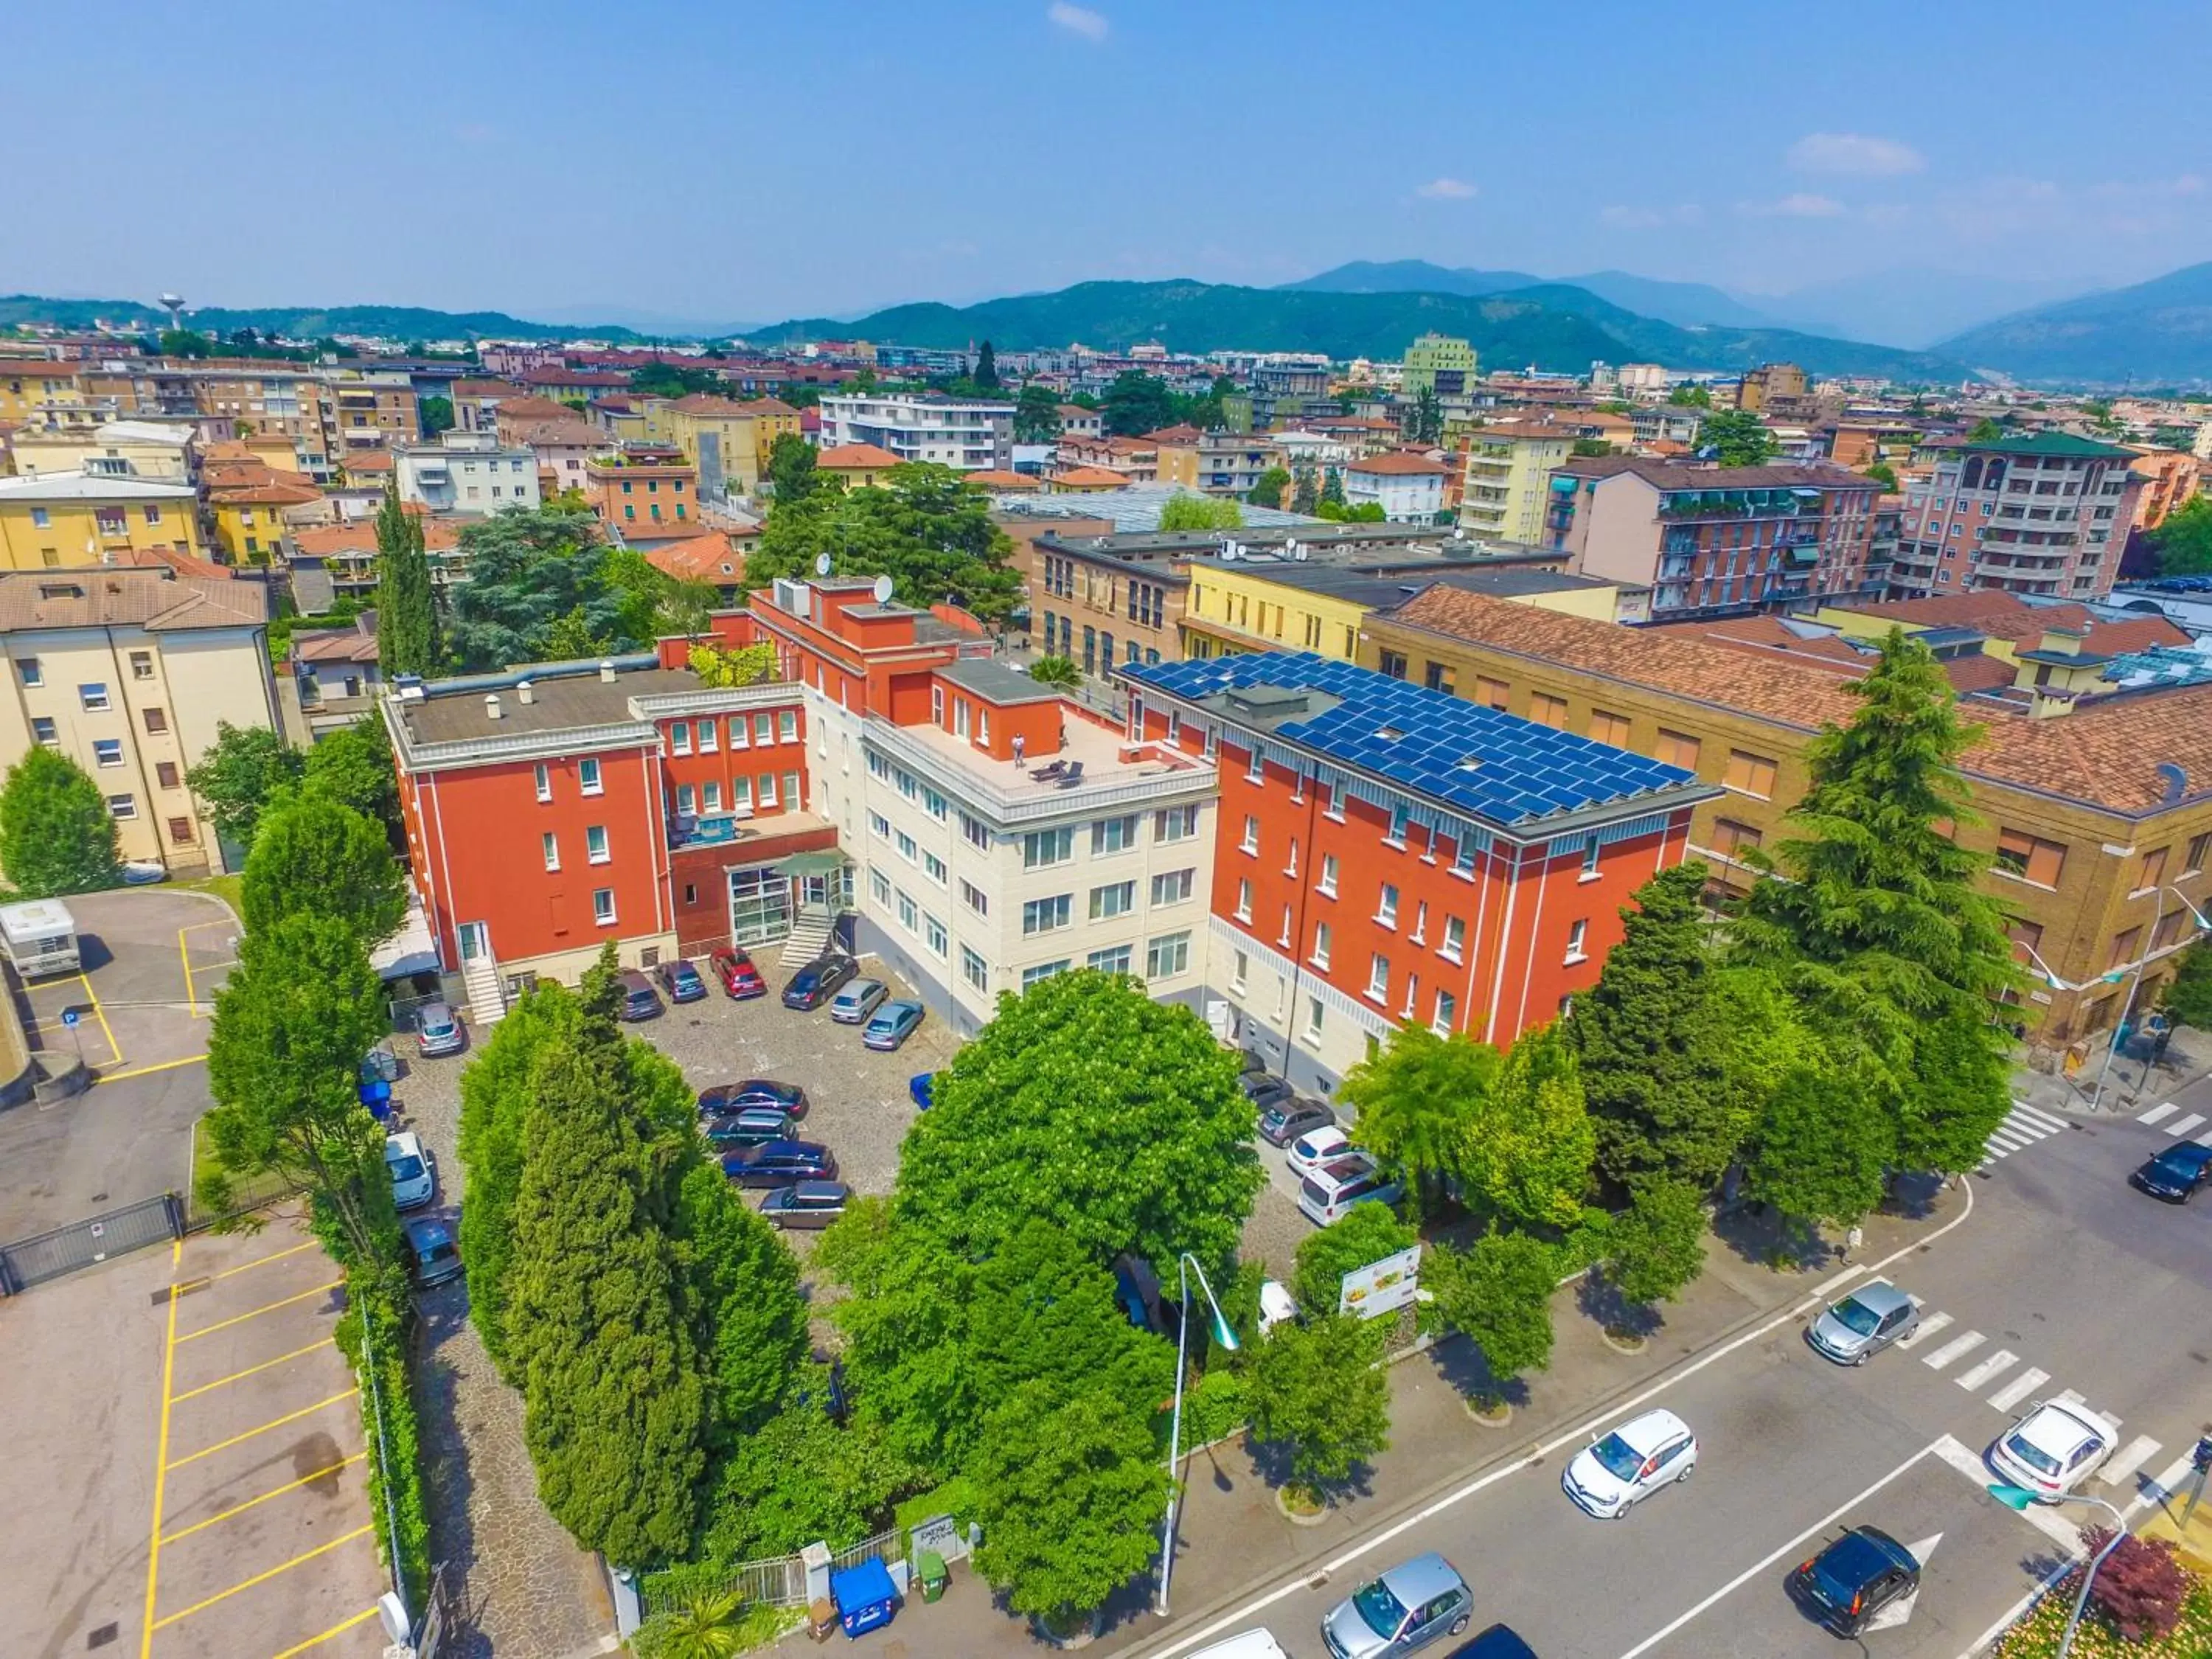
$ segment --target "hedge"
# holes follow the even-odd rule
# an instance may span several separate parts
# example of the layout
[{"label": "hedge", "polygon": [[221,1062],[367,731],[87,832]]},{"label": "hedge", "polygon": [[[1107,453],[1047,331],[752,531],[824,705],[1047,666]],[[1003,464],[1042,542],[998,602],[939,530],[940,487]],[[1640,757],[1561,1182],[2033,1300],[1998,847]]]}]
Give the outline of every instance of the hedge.
[{"label": "hedge", "polygon": [[[404,1288],[404,1269],[393,1266],[356,1265],[348,1271],[348,1310],[337,1327],[336,1340],[361,1380],[359,1400],[367,1447],[364,1462],[380,1556],[395,1574],[408,1608],[418,1615],[426,1608],[430,1581],[429,1532],[422,1472],[419,1426],[407,1360],[412,1304]],[[366,1326],[374,1361],[374,1376],[362,1364],[361,1336]],[[395,1565],[391,1559],[395,1530],[400,1559]]]}]

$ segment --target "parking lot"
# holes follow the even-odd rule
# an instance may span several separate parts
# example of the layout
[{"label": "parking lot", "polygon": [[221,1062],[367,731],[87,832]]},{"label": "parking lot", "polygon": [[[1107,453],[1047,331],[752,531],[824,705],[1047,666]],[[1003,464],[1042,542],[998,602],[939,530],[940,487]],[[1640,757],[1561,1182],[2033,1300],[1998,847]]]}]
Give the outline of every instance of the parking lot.
[{"label": "parking lot", "polygon": [[385,1646],[374,1607],[387,1583],[379,1560],[362,1469],[363,1440],[354,1375],[330,1338],[342,1306],[336,1268],[300,1225],[280,1219],[256,1237],[198,1236],[54,1282],[7,1303],[10,1363],[0,1370],[0,1409],[11,1426],[9,1501],[0,1511],[9,1593],[0,1598],[0,1651],[45,1658],[105,1650],[162,1659],[271,1659],[312,1651],[318,1659],[369,1659]]},{"label": "parking lot", "polygon": [[31,1045],[50,1061],[81,1057],[98,1079],[89,1091],[46,1105],[30,1100],[0,1113],[0,1237],[15,1238],[188,1184],[191,1126],[209,1106],[204,1063],[211,1004],[234,955],[238,924],[226,905],[202,894],[149,889],[90,893],[68,901],[82,935],[84,970],[15,987]]}]

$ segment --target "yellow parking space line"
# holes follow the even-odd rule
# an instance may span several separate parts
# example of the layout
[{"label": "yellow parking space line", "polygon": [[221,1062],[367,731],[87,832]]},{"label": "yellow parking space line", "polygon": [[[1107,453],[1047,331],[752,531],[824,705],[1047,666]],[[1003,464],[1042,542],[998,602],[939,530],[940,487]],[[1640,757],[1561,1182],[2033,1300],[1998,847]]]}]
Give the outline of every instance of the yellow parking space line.
[{"label": "yellow parking space line", "polygon": [[265,1304],[245,1313],[189,1333],[177,1340],[180,1344],[241,1323],[266,1313],[319,1296],[343,1284],[342,1276],[294,1296]]},{"label": "yellow parking space line", "polygon": [[191,1014],[197,1015],[198,1011],[192,984],[192,973],[185,937],[185,929],[179,927],[178,935],[189,1011]]},{"label": "yellow parking space line", "polygon": [[195,1398],[220,1388],[269,1370],[307,1354],[325,1351],[332,1345],[327,1338],[176,1395],[172,1403],[180,1403]]},{"label": "yellow parking space line", "polygon": [[[170,1288],[163,1367],[157,1450],[143,1626],[141,1659],[149,1659],[152,1644],[165,1486],[171,1417],[177,1304],[179,1287],[173,1282]],[[173,1273],[180,1257],[180,1240],[173,1245]]]},{"label": "yellow parking space line", "polygon": [[371,1522],[302,1553],[176,1613],[166,1615],[150,1628],[158,1630],[179,1621],[233,1595],[256,1586],[353,1540],[374,1534],[374,1525]]},{"label": "yellow parking space line", "polygon": [[165,1544],[172,1543],[235,1516],[258,1504],[319,1480],[334,1475],[352,1463],[362,1461],[367,1455],[365,1450],[342,1459],[313,1473],[234,1506],[206,1519],[167,1534],[162,1540]]},{"label": "yellow parking space line", "polygon": [[320,1249],[319,1241],[310,1240],[296,1245],[257,1258],[251,1261],[222,1271],[210,1276],[214,1279],[221,1279],[251,1269],[270,1261],[279,1260],[306,1251]]},{"label": "yellow parking space line", "polygon": [[358,1388],[349,1388],[341,1392],[176,1460],[167,1467],[172,1469],[180,1468],[319,1411],[331,1405],[356,1396]]},{"label": "yellow parking space line", "polygon": [[111,1064],[120,1064],[124,1058],[107,1020],[103,1008],[88,975],[81,972],[78,976],[108,1044],[112,1055]]},{"label": "yellow parking space line", "polygon": [[101,1073],[98,1079],[102,1082],[112,1082],[173,1069],[204,1061],[208,1057],[204,1053],[158,1063],[151,1064],[130,1070]]},{"label": "yellow parking space line", "polygon": [[290,1659],[320,1644],[357,1626],[377,1615],[378,1608],[371,1607],[301,1644],[287,1649],[275,1656],[272,1659]]}]

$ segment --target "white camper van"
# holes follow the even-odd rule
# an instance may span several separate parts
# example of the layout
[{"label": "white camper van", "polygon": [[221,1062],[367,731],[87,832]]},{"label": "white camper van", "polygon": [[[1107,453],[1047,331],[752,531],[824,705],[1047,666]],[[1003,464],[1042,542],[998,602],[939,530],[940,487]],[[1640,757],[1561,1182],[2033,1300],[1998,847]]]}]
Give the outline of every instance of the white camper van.
[{"label": "white camper van", "polygon": [[56,974],[77,972],[82,965],[79,942],[73,916],[66,906],[58,900],[33,900],[0,907],[0,947],[24,981]]}]

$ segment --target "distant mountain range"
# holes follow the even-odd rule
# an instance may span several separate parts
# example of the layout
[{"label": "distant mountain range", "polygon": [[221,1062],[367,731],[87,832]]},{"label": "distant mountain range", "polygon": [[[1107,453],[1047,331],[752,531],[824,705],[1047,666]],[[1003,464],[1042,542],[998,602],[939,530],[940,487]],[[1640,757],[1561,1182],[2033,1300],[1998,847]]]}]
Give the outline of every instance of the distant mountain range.
[{"label": "distant mountain range", "polygon": [[[285,307],[246,308],[195,307],[185,313],[185,326],[204,333],[228,334],[245,327],[301,339],[352,335],[401,340],[444,340],[469,337],[638,340],[645,337],[631,329],[610,324],[580,325],[530,322],[498,312],[452,313],[418,307],[343,306],[332,307]],[[80,330],[100,322],[111,327],[157,331],[168,325],[165,311],[137,301],[112,300],[65,300],[15,294],[0,297],[0,328],[25,323]]]},{"label": "distant mountain range", "polygon": [[1051,349],[1075,342],[1109,349],[1155,340],[1174,350],[1196,352],[1231,347],[1396,359],[1415,336],[1430,331],[1468,337],[1486,366],[1584,372],[1592,361],[1657,361],[1679,368],[1728,371],[1785,358],[1818,374],[1881,375],[1902,380],[1937,382],[1958,379],[1963,366],[1948,358],[1771,328],[1684,326],[1613,303],[1586,287],[1542,282],[1514,273],[1516,285],[1478,293],[1291,288],[1259,289],[1192,281],[1085,283],[1054,292],[1003,298],[960,308],[931,302],[894,307],[856,319],[802,319],[755,331],[748,339],[767,344],[854,337],[953,349],[988,338],[1001,349]]},{"label": "distant mountain range", "polygon": [[2184,268],[2148,282],[2023,310],[1958,334],[1942,344],[1946,354],[2027,380],[2153,387],[2212,381],[2212,262]]},{"label": "distant mountain range", "polygon": [[1427,292],[1477,296],[1549,285],[1579,288],[1617,307],[1682,327],[1775,328],[1790,325],[1711,285],[1655,280],[1614,270],[1548,279],[1519,271],[1443,267],[1421,259],[1383,262],[1355,261],[1281,287],[1287,290],[1344,293]]}]

